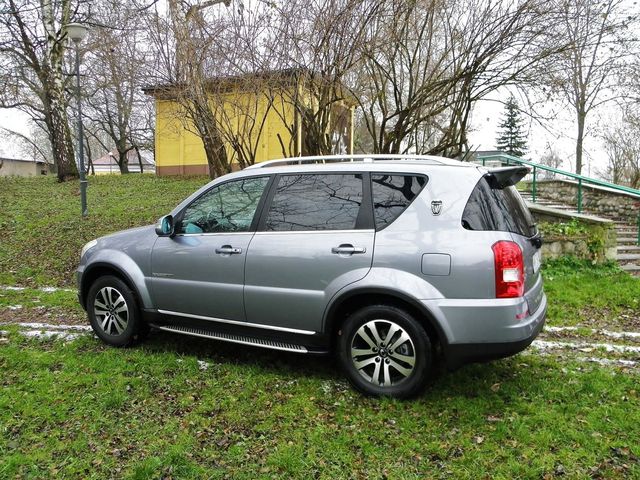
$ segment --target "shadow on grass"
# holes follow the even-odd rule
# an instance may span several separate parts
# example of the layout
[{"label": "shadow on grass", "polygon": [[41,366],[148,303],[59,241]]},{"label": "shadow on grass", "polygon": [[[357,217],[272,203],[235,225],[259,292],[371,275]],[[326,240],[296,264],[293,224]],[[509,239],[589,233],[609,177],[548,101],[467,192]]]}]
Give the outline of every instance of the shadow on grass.
[{"label": "shadow on grass", "polygon": [[[151,352],[171,353],[207,362],[251,367],[280,376],[289,380],[302,376],[320,381],[329,380],[348,383],[337,360],[332,355],[305,355],[234,344],[195,337],[190,337],[158,331],[154,331],[139,348]],[[496,385],[503,385],[508,391],[510,382],[519,384],[518,377],[525,372],[518,364],[529,367],[516,357],[483,363],[470,364],[453,371],[448,370],[442,362],[436,363],[426,389],[419,398],[425,399],[457,396],[467,398],[473,398],[496,394]],[[549,380],[540,378],[541,384]],[[526,380],[530,382],[535,376]]]},{"label": "shadow on grass", "polygon": [[339,366],[333,357],[328,355],[315,355],[299,354],[225,342],[158,331],[153,331],[145,342],[138,347],[154,352],[172,352],[182,356],[194,357],[198,360],[207,362],[251,366],[274,371],[287,375],[295,376],[303,374],[317,377],[321,379],[340,379]]}]

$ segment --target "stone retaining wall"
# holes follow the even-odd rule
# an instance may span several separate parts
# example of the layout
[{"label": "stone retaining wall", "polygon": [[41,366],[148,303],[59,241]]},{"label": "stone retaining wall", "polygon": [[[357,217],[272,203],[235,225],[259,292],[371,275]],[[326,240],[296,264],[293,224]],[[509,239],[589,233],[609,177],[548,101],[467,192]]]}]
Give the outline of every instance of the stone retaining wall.
[{"label": "stone retaining wall", "polygon": [[554,259],[562,256],[569,255],[599,263],[616,260],[617,250],[617,237],[614,223],[610,220],[592,216],[575,214],[534,204],[527,204],[537,223],[543,222],[550,223],[561,223],[576,220],[585,225],[587,233],[576,235],[552,235],[543,233],[542,259]]},{"label": "stone retaining wall", "polygon": [[[582,204],[584,209],[595,214],[626,221],[632,223],[636,223],[640,207],[640,196],[613,190],[608,188],[583,184],[582,189]],[[539,180],[536,184],[537,195],[541,198],[577,206],[578,183],[574,181],[562,180]],[[526,182],[528,191],[531,191],[531,182]]]}]

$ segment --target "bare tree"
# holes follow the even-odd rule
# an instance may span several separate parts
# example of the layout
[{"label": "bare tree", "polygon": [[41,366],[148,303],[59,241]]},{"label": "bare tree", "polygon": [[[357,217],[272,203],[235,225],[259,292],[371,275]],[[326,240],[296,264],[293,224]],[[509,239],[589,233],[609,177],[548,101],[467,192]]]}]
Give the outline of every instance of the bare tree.
[{"label": "bare tree", "polygon": [[254,163],[263,142],[268,120],[275,121],[279,119],[286,123],[287,116],[284,109],[278,110],[278,103],[292,87],[290,72],[285,67],[286,58],[277,57],[272,49],[264,47],[277,40],[276,31],[272,26],[276,19],[277,9],[273,6],[256,3],[238,3],[236,8],[218,11],[225,17],[216,19],[217,48],[213,59],[214,65],[210,65],[206,70],[218,72],[218,76],[208,81],[209,101],[217,122],[217,128],[222,139],[229,148],[229,163],[234,163],[243,168]]},{"label": "bare tree", "polygon": [[[356,102],[347,84],[362,51],[361,46],[370,35],[372,23],[379,13],[383,2],[363,0],[313,0],[309,1],[283,1],[277,4],[278,20],[274,28],[276,32],[268,46],[270,52],[277,52],[276,57],[286,59],[287,65],[291,66],[294,80],[294,88],[285,91],[289,94],[279,100],[294,110],[296,120],[301,123],[300,127],[296,124],[288,125],[293,139],[299,127],[302,134],[302,151],[294,154],[314,155],[336,153],[342,140],[335,138],[336,128],[345,116],[350,114],[349,105]],[[285,112],[287,106],[283,105],[278,111]]]},{"label": "bare tree", "polygon": [[602,136],[607,156],[608,163],[605,175],[614,183],[627,185],[633,188],[640,188],[640,113],[627,107],[621,119],[608,127]]},{"label": "bare tree", "polygon": [[634,26],[638,13],[627,12],[624,0],[607,0],[600,2],[589,0],[559,0],[553,3],[553,13],[560,21],[547,30],[552,42],[560,42],[567,47],[541,66],[540,78],[554,97],[564,100],[573,110],[577,124],[575,155],[575,169],[578,174],[582,173],[583,159],[583,144],[587,131],[587,119],[590,113],[602,105],[620,97],[616,89],[619,83],[619,73],[625,66],[629,58]]},{"label": "bare tree", "polygon": [[[547,143],[545,150],[543,154],[540,158],[539,164],[547,166],[556,169],[562,168],[563,160],[551,144]],[[555,178],[555,173],[548,171],[543,171],[539,173],[541,173],[544,178]]]},{"label": "bare tree", "polygon": [[68,96],[65,91],[67,80],[64,67],[64,58],[68,43],[66,33],[63,26],[71,21],[80,19],[78,11],[81,2],[72,0],[50,0],[28,1],[7,0],[0,15],[0,84],[0,108],[17,108],[25,112],[33,119],[43,124],[47,132],[57,170],[58,179],[62,181],[77,175],[71,131],[67,114]]},{"label": "bare tree", "polygon": [[97,23],[86,46],[88,52],[86,62],[88,71],[85,119],[91,131],[88,135],[98,139],[98,132],[104,132],[110,145],[104,147],[108,153],[115,147],[117,154],[116,160],[121,173],[128,173],[129,152],[140,148],[152,135],[147,117],[149,110],[147,104],[151,101],[143,94],[141,89],[146,78],[147,68],[147,47],[144,42],[144,34],[139,21],[140,12],[131,6],[123,6],[115,0],[104,0],[93,3],[92,20]]},{"label": "bare tree", "polygon": [[354,89],[361,108],[361,117],[372,140],[374,151],[384,153],[414,152],[457,156],[467,149],[467,132],[472,108],[475,102],[499,88],[520,80],[530,67],[555,51],[558,46],[548,47],[543,43],[543,30],[549,20],[544,8],[544,1],[526,1],[520,2],[469,0],[459,2],[407,1],[383,2],[384,8],[374,24],[374,34],[368,43],[363,43],[361,70],[355,78]]},{"label": "bare tree", "polygon": [[[168,0],[169,18],[167,19],[156,13],[153,35],[155,48],[160,51],[158,57],[160,61],[155,70],[167,80],[167,86],[164,90],[156,89],[157,94],[161,94],[178,102],[185,120],[184,127],[193,128],[202,140],[208,163],[210,177],[214,178],[230,171],[230,166],[222,137],[219,130],[215,113],[211,106],[208,81],[213,75],[205,68],[212,63],[210,57],[215,50],[217,22],[210,22],[206,16],[206,9],[216,4],[222,3],[229,4],[229,0],[215,0],[200,3],[174,0]],[[168,29],[171,33],[171,38],[167,38],[164,32]]]},{"label": "bare tree", "polygon": [[51,158],[51,149],[47,133],[34,123],[29,134],[25,134],[5,127],[0,127],[0,131],[3,135],[4,139],[15,147],[17,147],[17,151],[25,157],[49,163]]}]

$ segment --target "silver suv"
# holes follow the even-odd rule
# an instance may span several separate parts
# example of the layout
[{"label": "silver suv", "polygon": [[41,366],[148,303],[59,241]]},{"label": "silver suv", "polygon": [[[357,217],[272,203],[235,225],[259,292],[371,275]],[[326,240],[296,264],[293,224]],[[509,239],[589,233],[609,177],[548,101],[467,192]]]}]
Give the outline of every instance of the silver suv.
[{"label": "silver suv", "polygon": [[366,394],[400,397],[415,395],[425,385],[435,358],[442,358],[449,367],[512,355],[526,348],[540,332],[545,320],[546,302],[540,270],[540,237],[527,207],[513,185],[529,172],[525,167],[508,167],[492,170],[439,157],[369,156],[310,157],[267,162],[218,178],[191,195],[154,226],[135,228],[91,241],[83,249],[77,275],[80,300],[97,335],[108,344],[122,347],[141,339],[151,328],[244,345],[308,354],[335,352],[352,385]]}]

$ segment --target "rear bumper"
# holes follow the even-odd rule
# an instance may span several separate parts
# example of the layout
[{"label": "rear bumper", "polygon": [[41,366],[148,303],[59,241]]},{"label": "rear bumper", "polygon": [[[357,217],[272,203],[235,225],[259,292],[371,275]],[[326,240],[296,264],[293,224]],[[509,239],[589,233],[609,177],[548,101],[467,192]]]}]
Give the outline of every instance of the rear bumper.
[{"label": "rear bumper", "polygon": [[[475,315],[470,311],[466,310],[466,328],[462,329],[462,323],[450,322],[448,331],[456,341],[449,341],[443,348],[447,368],[454,369],[468,363],[489,361],[514,355],[528,347],[535,339],[543,328],[546,319],[547,301],[546,296],[542,294],[541,300],[536,311],[521,320],[515,320],[515,313],[520,308],[515,305],[508,305],[501,309],[496,306],[485,309],[475,309]],[[456,313],[462,313],[459,309]],[[450,309],[448,313],[453,313]]]}]

